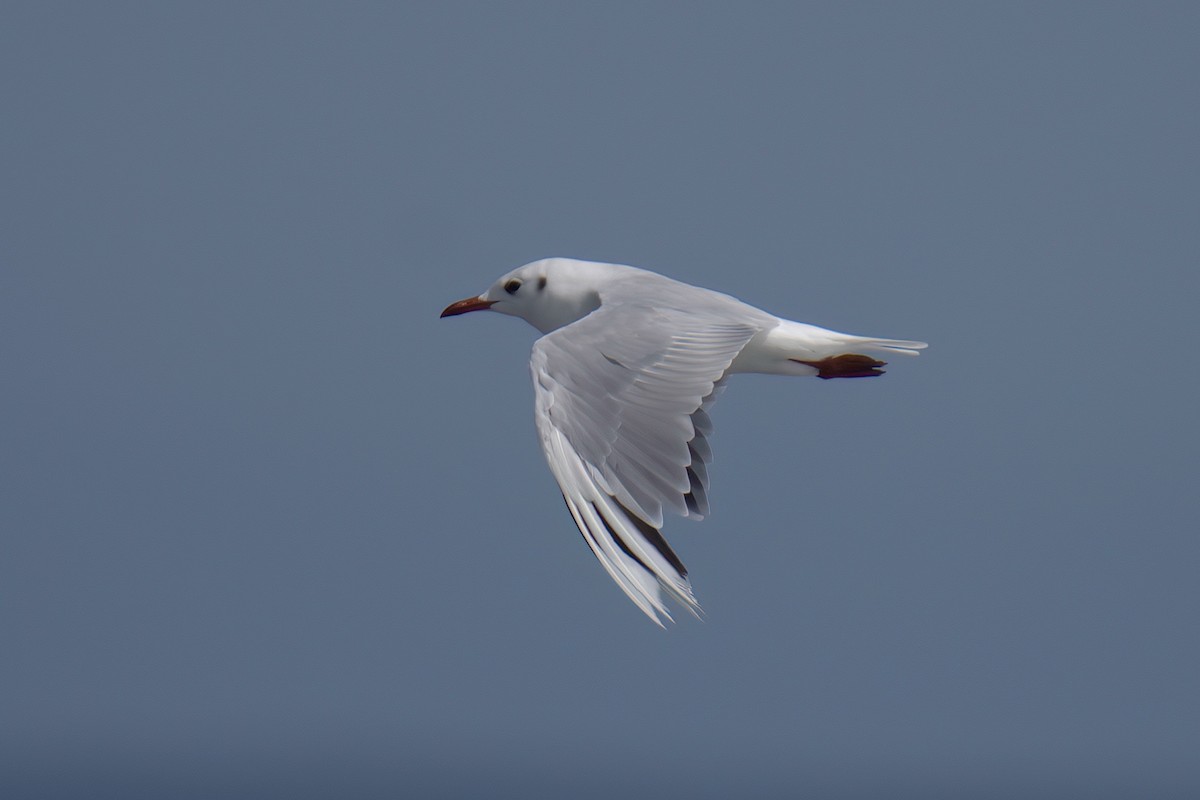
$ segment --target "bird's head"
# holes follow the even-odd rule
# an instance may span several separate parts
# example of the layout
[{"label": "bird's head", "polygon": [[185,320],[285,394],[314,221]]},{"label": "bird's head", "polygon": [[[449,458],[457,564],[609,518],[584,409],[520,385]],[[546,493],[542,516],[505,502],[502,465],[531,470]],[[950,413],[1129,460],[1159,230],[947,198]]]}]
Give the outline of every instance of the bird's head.
[{"label": "bird's head", "polygon": [[549,258],[527,264],[502,276],[483,294],[453,303],[441,312],[442,318],[479,310],[490,310],[522,318],[544,334],[582,318],[600,306],[600,293],[606,269],[615,269],[610,265],[559,258]]}]

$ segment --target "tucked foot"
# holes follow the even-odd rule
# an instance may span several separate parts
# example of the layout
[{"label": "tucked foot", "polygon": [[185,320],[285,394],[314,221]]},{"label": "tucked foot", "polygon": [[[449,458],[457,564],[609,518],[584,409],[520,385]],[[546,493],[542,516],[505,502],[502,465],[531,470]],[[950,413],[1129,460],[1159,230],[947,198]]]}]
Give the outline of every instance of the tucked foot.
[{"label": "tucked foot", "polygon": [[845,354],[812,361],[797,359],[788,359],[794,362],[810,366],[818,370],[818,377],[822,379],[841,378],[874,377],[885,373],[879,368],[885,366],[885,362],[860,354]]}]

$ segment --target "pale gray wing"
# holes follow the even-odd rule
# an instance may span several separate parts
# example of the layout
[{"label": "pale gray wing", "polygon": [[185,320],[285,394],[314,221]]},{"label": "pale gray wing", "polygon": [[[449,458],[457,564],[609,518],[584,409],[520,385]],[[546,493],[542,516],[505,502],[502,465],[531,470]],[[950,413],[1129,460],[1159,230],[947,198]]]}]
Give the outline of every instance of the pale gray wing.
[{"label": "pale gray wing", "polygon": [[536,396],[536,423],[546,457],[571,513],[588,544],[613,579],[646,614],[661,624],[658,613],[669,619],[660,586],[691,610],[698,610],[683,564],[661,535],[664,508],[695,519],[707,513],[707,463],[712,455],[706,439],[712,428],[706,411],[729,364],[758,330],[756,325],[631,304],[603,307],[575,323],[548,334],[534,344],[531,364]]}]

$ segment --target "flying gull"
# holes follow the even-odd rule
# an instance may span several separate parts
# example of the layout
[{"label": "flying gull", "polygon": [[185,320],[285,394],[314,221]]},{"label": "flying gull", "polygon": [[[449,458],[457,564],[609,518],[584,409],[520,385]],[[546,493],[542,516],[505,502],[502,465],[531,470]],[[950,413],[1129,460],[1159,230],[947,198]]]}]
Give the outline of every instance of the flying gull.
[{"label": "flying gull", "polygon": [[531,263],[505,274],[483,294],[453,303],[441,313],[442,318],[485,309],[524,319],[543,334],[533,345],[531,360],[537,431],[548,463],[577,527],[608,574],[643,612],[659,625],[670,619],[667,596],[698,615],[700,611],[683,563],[661,534],[666,511],[697,520],[708,514],[709,409],[731,374],[749,372],[829,379],[871,377],[883,374],[883,355],[917,355],[926,343],[859,336],[783,319],[728,296],[633,267],[552,257]]}]

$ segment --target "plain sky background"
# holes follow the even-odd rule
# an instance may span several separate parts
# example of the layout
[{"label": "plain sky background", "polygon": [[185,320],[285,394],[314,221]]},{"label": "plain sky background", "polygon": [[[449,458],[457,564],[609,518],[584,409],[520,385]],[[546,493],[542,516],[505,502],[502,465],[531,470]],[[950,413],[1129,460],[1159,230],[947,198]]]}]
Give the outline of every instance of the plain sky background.
[{"label": "plain sky background", "polygon": [[[5,3],[0,34],[0,411],[0,793],[7,797],[830,797],[1197,796],[1200,791],[1200,542],[1196,520],[1200,230],[1200,9],[1195,3]],[[702,525],[671,519],[665,533],[687,563],[706,617],[659,631],[612,585],[573,528],[535,442],[527,361],[533,329],[497,314],[438,320],[438,311],[520,264],[552,254],[633,264],[734,294],[781,315],[853,332],[929,340],[931,349],[871,382],[739,377],[715,409],[714,515]]]}]

